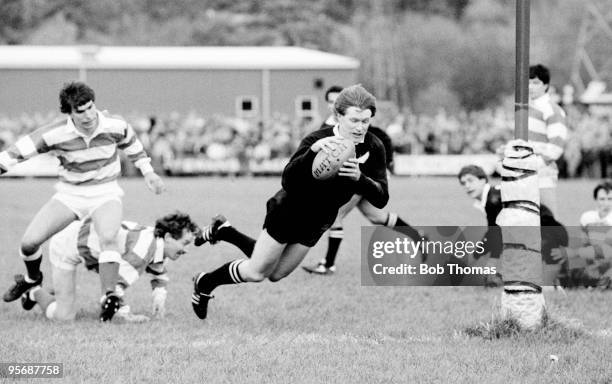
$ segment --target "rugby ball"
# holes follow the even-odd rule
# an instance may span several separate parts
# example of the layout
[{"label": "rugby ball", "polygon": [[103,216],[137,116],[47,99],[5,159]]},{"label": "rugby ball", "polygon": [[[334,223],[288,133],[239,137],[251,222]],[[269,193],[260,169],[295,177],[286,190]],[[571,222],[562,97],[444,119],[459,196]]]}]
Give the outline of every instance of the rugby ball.
[{"label": "rugby ball", "polygon": [[355,157],[355,144],[349,139],[340,138],[338,143],[334,143],[334,148],[328,153],[322,150],[318,152],[313,161],[312,166],[312,174],[315,179],[322,180],[328,179],[336,175],[344,162],[351,158]]}]

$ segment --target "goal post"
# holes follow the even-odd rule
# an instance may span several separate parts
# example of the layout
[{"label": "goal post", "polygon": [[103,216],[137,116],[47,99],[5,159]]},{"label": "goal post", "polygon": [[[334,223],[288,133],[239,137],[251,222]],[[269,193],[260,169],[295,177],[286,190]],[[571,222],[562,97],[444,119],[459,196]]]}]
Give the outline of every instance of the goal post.
[{"label": "goal post", "polygon": [[534,154],[533,146],[528,141],[529,93],[529,44],[530,0],[516,0],[516,64],[515,87],[515,138],[506,145],[502,166],[501,196],[503,207],[497,218],[497,224],[501,227],[504,245],[502,256],[502,273],[504,280],[504,287],[501,298],[501,314],[503,318],[515,320],[521,329],[531,330],[543,326],[546,316],[544,297],[542,293],[542,269],[540,219],[540,196],[538,172],[540,159]]}]

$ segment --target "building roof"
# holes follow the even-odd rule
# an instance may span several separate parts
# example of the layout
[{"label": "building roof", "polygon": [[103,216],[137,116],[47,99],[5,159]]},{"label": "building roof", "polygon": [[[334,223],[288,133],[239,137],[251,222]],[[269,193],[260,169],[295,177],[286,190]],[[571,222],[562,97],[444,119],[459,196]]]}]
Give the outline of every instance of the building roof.
[{"label": "building roof", "polygon": [[604,92],[607,86],[605,82],[601,81],[591,81],[582,95],[580,96],[579,101],[584,104],[591,105],[612,105],[612,93],[608,93]]},{"label": "building roof", "polygon": [[359,61],[350,57],[297,47],[274,46],[266,47],[142,47],[116,46],[40,46],[6,45],[0,47],[0,68],[23,69],[64,69],[81,68],[128,69],[355,69],[359,67]]}]

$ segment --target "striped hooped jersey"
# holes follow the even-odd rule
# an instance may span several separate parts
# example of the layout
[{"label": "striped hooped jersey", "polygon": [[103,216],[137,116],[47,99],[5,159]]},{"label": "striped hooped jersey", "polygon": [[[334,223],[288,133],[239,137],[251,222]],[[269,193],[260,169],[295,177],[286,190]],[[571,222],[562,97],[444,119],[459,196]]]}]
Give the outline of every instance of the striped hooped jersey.
[{"label": "striped hooped jersey", "polygon": [[593,245],[606,243],[612,246],[612,212],[601,218],[597,210],[591,210],[583,213],[580,218],[580,224],[588,244]]},{"label": "striped hooped jersey", "polygon": [[564,147],[568,137],[568,130],[566,124],[566,115],[562,108],[551,100],[549,94],[547,93],[529,103],[529,117],[528,121],[529,141],[536,146],[536,153],[542,155],[546,163],[555,161],[562,155]]},{"label": "striped hooped jersey", "polygon": [[109,182],[117,179],[121,172],[121,167],[118,149],[123,150],[130,160],[144,173],[151,171],[150,160],[145,151],[142,144],[136,136],[131,126],[122,119],[110,117],[98,112],[99,125],[91,136],[86,136],[77,130],[71,118],[46,125],[19,139],[6,150],[0,153],[0,174],[4,173],[16,164],[43,153],[50,153],[56,156],[60,162],[59,177],[61,181],[73,185],[95,185]]},{"label": "striped hooped jersey", "polygon": [[[134,222],[123,221],[118,232],[119,251],[124,262],[120,263],[119,276],[119,282],[126,287],[132,285],[145,271],[153,276],[151,283],[152,289],[159,287],[165,287],[169,281],[164,259],[164,239],[154,237],[154,228],[140,225]],[[84,261],[87,269],[97,268],[100,251],[99,238],[94,228],[92,219],[88,218],[80,225],[77,241],[77,247],[79,255]]]}]

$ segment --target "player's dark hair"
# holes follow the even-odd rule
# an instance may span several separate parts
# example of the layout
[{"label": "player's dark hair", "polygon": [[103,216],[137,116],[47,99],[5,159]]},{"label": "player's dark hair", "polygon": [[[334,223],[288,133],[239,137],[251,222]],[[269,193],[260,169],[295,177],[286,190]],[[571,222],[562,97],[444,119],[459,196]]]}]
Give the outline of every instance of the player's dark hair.
[{"label": "player's dark hair", "polygon": [[372,113],[372,118],[375,114],[376,110],[376,98],[359,84],[357,84],[343,89],[340,93],[334,104],[334,108],[338,114],[345,115],[348,108],[352,107],[356,107],[362,110],[370,109]]},{"label": "player's dark hair", "polygon": [[95,93],[93,89],[83,82],[77,81],[71,81],[73,82],[66,83],[61,90],[59,96],[61,113],[68,114],[78,107],[87,103],[90,101],[95,101]]},{"label": "player's dark hair", "polygon": [[479,179],[485,179],[488,183],[488,177],[482,167],[475,165],[468,165],[463,167],[462,167],[458,174],[458,178],[460,181],[462,177],[469,174],[474,176],[478,178]]},{"label": "player's dark hair", "polygon": [[529,71],[529,77],[530,79],[534,79],[536,78],[540,80],[545,84],[548,85],[550,82],[550,72],[548,68],[543,65],[539,64],[534,65],[530,66]]},{"label": "player's dark hair", "polygon": [[343,89],[343,87],[336,85],[332,85],[326,90],[325,95],[325,101],[327,102],[329,101],[328,97],[330,93],[340,93]]},{"label": "player's dark hair", "polygon": [[603,190],[608,193],[612,191],[612,180],[605,180],[601,182],[594,188],[593,193],[593,198],[596,199],[598,194],[600,190]]},{"label": "player's dark hair", "polygon": [[154,231],[155,237],[163,238],[167,232],[170,234],[172,238],[177,239],[182,237],[185,229],[193,233],[197,232],[199,227],[192,220],[189,215],[177,211],[177,212],[170,214],[156,220]]}]

